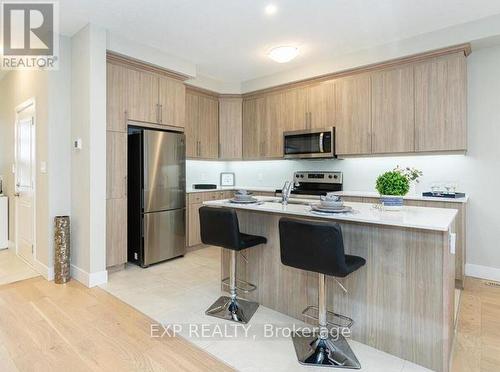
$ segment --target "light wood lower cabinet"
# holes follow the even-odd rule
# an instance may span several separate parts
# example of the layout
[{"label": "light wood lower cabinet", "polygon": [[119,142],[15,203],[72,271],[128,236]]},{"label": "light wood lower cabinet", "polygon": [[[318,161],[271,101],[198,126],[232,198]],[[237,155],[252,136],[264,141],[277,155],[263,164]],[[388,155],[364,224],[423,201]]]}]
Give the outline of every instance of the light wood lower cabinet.
[{"label": "light wood lower cabinet", "polygon": [[189,225],[188,234],[188,246],[194,246],[202,244],[200,232],[199,209],[204,205],[201,203],[196,203],[194,204],[190,204],[188,210],[188,227]]},{"label": "light wood lower cabinet", "polygon": [[[455,220],[455,232],[457,236],[456,240],[455,259],[455,270],[456,288],[463,288],[465,273],[466,251],[466,240],[467,230],[466,225],[467,203],[447,202],[436,200],[437,201],[417,200],[405,200],[403,205],[410,206],[415,206],[436,208],[455,209],[459,211]],[[343,196],[342,199],[347,202],[359,202],[376,204],[380,203],[378,198],[357,197],[351,196]]]},{"label": "light wood lower cabinet", "polygon": [[119,265],[122,265],[127,262],[127,198],[121,198],[119,199],[108,199],[106,202],[106,267],[111,267]]},{"label": "light wood lower cabinet", "polygon": [[215,200],[228,199],[233,196],[233,191],[212,191],[191,193],[187,195],[187,233],[188,235],[186,240],[189,247],[191,247],[202,244],[200,233],[199,210],[203,205],[203,201]]},{"label": "light wood lower cabinet", "polygon": [[372,119],[372,153],[382,154],[389,153],[402,153],[413,152],[415,148],[414,143],[415,124],[414,103],[414,69],[412,65],[391,69],[373,73],[371,77]]},{"label": "light wood lower cabinet", "polygon": [[466,129],[467,111],[467,79],[466,58],[461,52],[453,55],[438,58],[415,65],[415,106],[416,134],[415,149],[419,152],[467,150],[467,133]]}]

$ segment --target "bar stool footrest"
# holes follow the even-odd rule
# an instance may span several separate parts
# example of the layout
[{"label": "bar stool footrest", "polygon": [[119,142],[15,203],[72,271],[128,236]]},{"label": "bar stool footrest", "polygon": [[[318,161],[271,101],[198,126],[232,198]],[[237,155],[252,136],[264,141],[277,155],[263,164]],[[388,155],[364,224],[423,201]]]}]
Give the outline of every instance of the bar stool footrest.
[{"label": "bar stool footrest", "polygon": [[[331,327],[346,328],[351,328],[354,322],[352,318],[336,313],[327,310],[327,325]],[[303,310],[302,315],[307,318],[317,321],[319,320],[319,311],[318,307],[313,305],[314,306],[309,306]]]},{"label": "bar stool footrest", "polygon": [[[238,279],[236,279],[236,289],[244,293],[248,293],[256,290],[257,286],[246,281]],[[222,284],[227,287],[230,287],[229,281],[229,277],[227,277],[221,280]]]}]

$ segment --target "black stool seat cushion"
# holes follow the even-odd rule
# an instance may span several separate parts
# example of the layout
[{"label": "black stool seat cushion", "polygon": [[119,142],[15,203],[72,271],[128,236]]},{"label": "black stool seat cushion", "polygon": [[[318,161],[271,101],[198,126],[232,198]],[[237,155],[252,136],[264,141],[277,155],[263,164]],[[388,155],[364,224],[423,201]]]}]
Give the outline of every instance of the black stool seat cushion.
[{"label": "black stool seat cushion", "polygon": [[267,243],[267,239],[264,237],[255,235],[251,235],[242,233],[240,233],[240,243],[241,249],[244,249],[258,245]]},{"label": "black stool seat cushion", "polygon": [[309,221],[290,218],[281,218],[279,225],[281,260],[284,265],[336,277],[344,277],[362,267],[367,262],[364,258],[357,256],[345,254],[341,228],[339,224],[332,222],[325,222]]},{"label": "black stool seat cushion", "polygon": [[366,260],[363,257],[351,255],[345,255],[346,267],[349,272],[353,272],[357,270],[366,264]]},{"label": "black stool seat cushion", "polygon": [[264,237],[240,233],[238,220],[236,212],[232,209],[204,206],[199,209],[200,225],[201,239],[204,244],[212,245],[238,251],[252,247],[257,245],[266,243],[268,240]]}]

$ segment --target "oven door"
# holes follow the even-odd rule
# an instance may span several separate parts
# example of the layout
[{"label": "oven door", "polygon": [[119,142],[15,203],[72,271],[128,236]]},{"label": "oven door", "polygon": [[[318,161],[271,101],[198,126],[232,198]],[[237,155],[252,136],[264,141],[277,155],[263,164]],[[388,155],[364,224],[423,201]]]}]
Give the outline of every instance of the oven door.
[{"label": "oven door", "polygon": [[324,129],[315,129],[300,131],[284,132],[284,158],[331,158],[335,156],[335,135],[334,128],[326,128]]}]

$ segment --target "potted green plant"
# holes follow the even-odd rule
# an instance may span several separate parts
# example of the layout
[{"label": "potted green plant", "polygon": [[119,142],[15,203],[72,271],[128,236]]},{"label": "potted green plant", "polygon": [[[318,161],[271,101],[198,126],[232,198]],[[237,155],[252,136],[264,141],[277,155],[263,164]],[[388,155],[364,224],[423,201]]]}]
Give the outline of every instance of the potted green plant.
[{"label": "potted green plant", "polygon": [[376,188],[380,195],[381,204],[382,204],[385,210],[389,210],[398,211],[402,209],[403,205],[403,197],[407,194],[410,189],[411,182],[419,182],[418,180],[423,174],[420,170],[408,167],[403,169],[398,166],[391,171],[386,172],[379,176],[376,181]]}]

